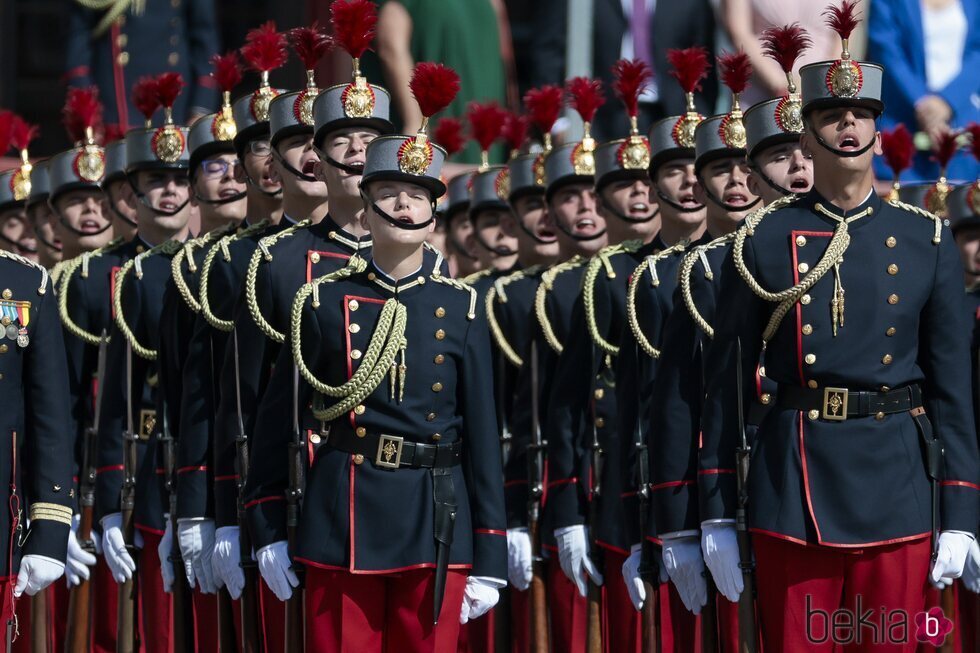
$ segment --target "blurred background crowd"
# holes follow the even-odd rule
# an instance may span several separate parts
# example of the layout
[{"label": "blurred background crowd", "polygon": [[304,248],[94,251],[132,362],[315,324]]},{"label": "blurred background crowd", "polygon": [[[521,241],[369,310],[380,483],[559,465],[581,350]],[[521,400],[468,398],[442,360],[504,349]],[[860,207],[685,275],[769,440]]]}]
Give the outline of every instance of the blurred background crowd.
[{"label": "blurred background crowd", "polygon": [[[702,45],[715,54],[740,48],[749,53],[756,72],[751,88],[743,97],[743,106],[786,92],[786,79],[774,62],[762,56],[757,37],[768,27],[798,22],[807,28],[815,42],[800,64],[837,57],[836,40],[821,18],[826,3],[812,0],[407,0],[379,0],[380,14],[375,48],[363,65],[368,78],[392,90],[397,124],[413,130],[421,119],[407,87],[414,61],[441,61],[459,71],[463,89],[447,114],[461,116],[468,101],[494,99],[515,110],[527,88],[580,75],[592,75],[610,81],[612,62],[622,57],[645,59],[655,71],[654,81],[641,100],[640,130],[659,117],[684,112],[683,92],[667,75],[666,50]],[[189,84],[174,117],[185,122],[218,106],[217,92],[209,76],[211,55],[241,46],[247,31],[270,19],[282,30],[316,21],[328,26],[328,0],[0,0],[0,107],[12,109],[43,128],[31,155],[45,157],[70,145],[59,126],[65,86],[97,84],[106,107],[105,122],[133,126],[139,116],[129,100],[129,89],[140,76],[172,70],[181,72]],[[939,172],[929,153],[930,138],[980,120],[980,0],[866,0],[859,6],[867,21],[849,45],[854,56],[885,65],[883,130],[903,122],[916,136],[918,154],[903,180],[933,180]],[[628,128],[617,103],[608,102],[599,112],[593,132],[600,140],[622,136]],[[327,56],[317,74],[321,87],[349,78],[350,63],[343,51]],[[699,110],[707,115],[726,109],[729,100],[711,76],[699,97]],[[964,151],[953,159],[948,171],[951,180],[974,179],[979,173],[975,160]],[[297,62],[273,73],[272,84],[283,88],[300,88],[306,81]],[[456,157],[461,162],[477,162],[476,148],[472,145]],[[253,89],[258,80],[246,76],[242,92]],[[892,177],[882,162],[879,172],[883,180]],[[576,129],[563,120],[559,129]]]}]

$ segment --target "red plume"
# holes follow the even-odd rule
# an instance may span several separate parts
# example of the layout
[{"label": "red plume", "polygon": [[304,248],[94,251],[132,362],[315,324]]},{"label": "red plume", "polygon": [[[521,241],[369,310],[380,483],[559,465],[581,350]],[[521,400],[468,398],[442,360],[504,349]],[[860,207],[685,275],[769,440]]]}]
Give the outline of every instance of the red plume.
[{"label": "red plume", "polygon": [[246,42],[240,51],[243,57],[251,68],[258,72],[267,72],[280,67],[286,62],[288,55],[286,50],[287,40],[285,34],[276,31],[276,25],[274,21],[268,21],[259,27],[249,31],[246,36]]},{"label": "red plume", "polygon": [[409,86],[419,105],[422,115],[428,118],[443,110],[452,103],[460,89],[460,82],[458,74],[451,68],[438,63],[426,62],[419,62],[415,67]]},{"label": "red plume", "polygon": [[527,90],[523,100],[531,122],[543,134],[549,133],[559,116],[563,102],[563,92],[560,86],[554,85],[546,85],[539,88]]},{"label": "red plume", "polygon": [[670,75],[677,79],[685,93],[693,93],[701,89],[701,80],[707,76],[708,68],[708,51],[703,47],[694,47],[685,49],[668,49],[667,58],[672,68]]},{"label": "red plume", "polygon": [[646,63],[636,59],[632,60],[620,59],[614,64],[612,69],[614,80],[613,85],[616,94],[626,107],[628,115],[632,117],[637,116],[639,98],[647,82],[652,76],[652,72]]},{"label": "red plume", "polygon": [[370,45],[375,36],[375,26],[377,22],[377,9],[375,3],[370,0],[335,0],[331,5],[331,18],[334,34],[334,40],[355,59],[359,59],[366,51],[370,49]]},{"label": "red plume", "polygon": [[780,27],[773,27],[764,31],[761,38],[762,42],[763,53],[777,63],[786,74],[790,73],[800,55],[813,44],[807,31],[797,23],[792,24]]},{"label": "red plume", "polygon": [[108,144],[120,140],[126,135],[120,124],[114,123],[105,126],[104,131],[103,140],[104,144]]},{"label": "red plume", "polygon": [[237,51],[230,51],[223,55],[213,55],[210,61],[213,67],[213,71],[211,75],[215,80],[219,88],[224,92],[231,92],[241,81],[243,72]]},{"label": "red plume", "polygon": [[974,122],[969,124],[966,128],[966,131],[969,132],[972,138],[971,145],[971,150],[974,158],[980,161],[980,124]]},{"label": "red plume", "polygon": [[153,115],[160,108],[160,102],[157,90],[157,80],[149,76],[144,76],[139,79],[133,87],[132,94],[132,99],[133,103],[147,121],[151,120]]},{"label": "red plume", "polygon": [[471,102],[467,107],[467,118],[469,122],[472,138],[479,144],[481,151],[488,151],[496,139],[500,136],[507,114],[495,101],[484,103]]},{"label": "red plume", "polygon": [[569,80],[566,84],[566,91],[569,96],[569,103],[580,115],[583,121],[591,123],[597,110],[605,103],[605,99],[601,81],[597,79],[593,80],[586,77],[576,77]]},{"label": "red plume", "polygon": [[941,134],[937,140],[933,143],[933,160],[939,164],[941,170],[945,171],[950,161],[956,153],[958,148],[957,143],[958,132],[948,131]]},{"label": "red plume", "polygon": [[745,52],[739,52],[733,53],[726,53],[717,57],[720,70],[720,75],[723,82],[734,94],[739,94],[743,92],[748,85],[752,72],[752,66],[748,56]]},{"label": "red plume", "polygon": [[305,71],[315,69],[319,61],[332,45],[332,41],[320,28],[316,21],[309,27],[301,27],[292,29],[289,33],[289,38],[296,53],[303,63]]},{"label": "red plume", "polygon": [[28,123],[18,115],[14,114],[11,122],[10,131],[10,145],[16,150],[21,151],[27,149],[31,141],[39,135],[39,127]]},{"label": "red plume", "polygon": [[10,135],[12,123],[14,115],[10,110],[0,110],[0,156],[3,156],[10,149]]},{"label": "red plume", "polygon": [[447,152],[449,157],[460,151],[465,146],[465,139],[463,135],[463,124],[459,119],[447,117],[440,119],[433,133],[432,140],[443,147]]},{"label": "red plume", "polygon": [[859,0],[842,0],[840,6],[832,6],[827,8],[823,13],[826,25],[836,32],[837,32],[841,39],[848,39],[858,23],[860,17],[856,10]]},{"label": "red plume", "polygon": [[184,86],[184,81],[180,73],[172,72],[168,72],[162,74],[157,77],[157,93],[161,106],[168,108],[172,108],[179,94]]},{"label": "red plume", "polygon": [[70,139],[74,142],[86,140],[86,128],[95,129],[102,121],[103,106],[98,99],[98,90],[95,86],[86,88],[70,88],[67,94],[65,107],[63,109],[63,122]]},{"label": "red plume", "polygon": [[882,130],[881,134],[883,155],[887,164],[892,170],[896,178],[905,170],[911,166],[914,153],[914,144],[912,136],[904,124],[899,123],[891,130]]},{"label": "red plume", "polygon": [[507,112],[502,130],[502,136],[508,146],[508,151],[516,151],[520,150],[526,140],[529,124],[527,117],[516,113]]}]

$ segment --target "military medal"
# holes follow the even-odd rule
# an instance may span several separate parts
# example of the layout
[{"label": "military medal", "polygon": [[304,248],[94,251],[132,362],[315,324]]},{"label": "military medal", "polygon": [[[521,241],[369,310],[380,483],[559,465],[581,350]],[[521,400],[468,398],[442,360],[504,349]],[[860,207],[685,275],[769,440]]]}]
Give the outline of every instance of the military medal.
[{"label": "military medal", "polygon": [[18,332],[16,339],[17,345],[22,348],[28,347],[29,342],[29,337],[27,334],[27,328],[21,328]]},{"label": "military medal", "polygon": [[14,340],[18,337],[18,327],[12,324],[6,326],[4,331],[4,335],[7,339]]}]

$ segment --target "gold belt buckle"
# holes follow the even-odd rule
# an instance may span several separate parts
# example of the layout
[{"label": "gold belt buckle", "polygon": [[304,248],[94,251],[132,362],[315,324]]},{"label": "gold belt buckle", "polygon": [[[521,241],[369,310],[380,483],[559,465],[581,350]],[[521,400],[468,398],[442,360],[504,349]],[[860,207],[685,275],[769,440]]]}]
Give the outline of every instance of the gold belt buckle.
[{"label": "gold belt buckle", "polygon": [[382,468],[395,469],[399,469],[402,453],[402,449],[404,441],[404,437],[381,434],[379,441],[377,453],[375,460],[375,465]]},{"label": "gold belt buckle", "polygon": [[156,424],[156,411],[151,409],[141,409],[139,415],[139,428],[137,436],[139,440],[146,441],[150,439],[154,431]]},{"label": "gold belt buckle", "polygon": [[824,391],[822,411],[822,418],[826,420],[835,421],[844,421],[847,419],[848,397],[848,390],[845,388],[826,387]]}]

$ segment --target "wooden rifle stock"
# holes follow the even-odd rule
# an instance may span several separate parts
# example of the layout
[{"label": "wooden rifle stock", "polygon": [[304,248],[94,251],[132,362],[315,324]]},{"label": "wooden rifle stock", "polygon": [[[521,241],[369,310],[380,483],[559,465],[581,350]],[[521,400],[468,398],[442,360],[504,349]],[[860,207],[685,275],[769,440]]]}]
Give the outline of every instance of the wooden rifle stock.
[{"label": "wooden rifle stock", "polygon": [[30,598],[31,630],[31,649],[32,653],[49,653],[50,650],[49,645],[48,631],[49,627],[48,620],[48,589],[46,588]]},{"label": "wooden rifle stock", "polygon": [[[294,368],[293,388],[294,392],[293,421],[293,437],[289,447],[289,463],[286,518],[288,547],[291,555],[296,549],[302,497],[304,488],[304,459],[303,455],[304,439],[300,428],[298,398],[299,376],[298,370]],[[302,653],[304,645],[303,624],[304,626],[302,570],[294,563],[293,569],[300,581],[299,587],[294,588],[286,606],[285,637],[285,653]]]},{"label": "wooden rifle stock", "polygon": [[184,568],[178,540],[175,443],[169,431],[166,401],[163,402],[162,431],[158,441],[162,449],[165,474],[165,486],[169,500],[169,515],[172,540],[171,551],[169,559],[172,565],[174,577],[172,589],[172,611],[174,650],[194,650],[195,635],[192,592]]}]

